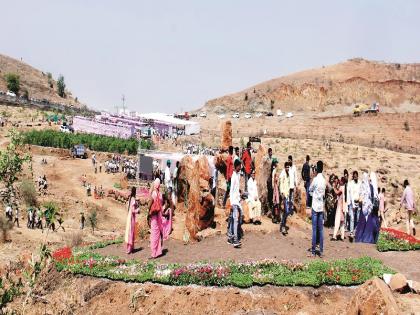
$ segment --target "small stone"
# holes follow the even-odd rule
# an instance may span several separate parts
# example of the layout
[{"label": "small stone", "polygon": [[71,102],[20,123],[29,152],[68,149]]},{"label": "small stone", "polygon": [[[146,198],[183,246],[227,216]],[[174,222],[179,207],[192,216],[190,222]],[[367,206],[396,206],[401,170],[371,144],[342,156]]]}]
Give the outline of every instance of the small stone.
[{"label": "small stone", "polygon": [[394,274],[391,278],[389,285],[392,291],[400,291],[404,290],[407,286],[407,281],[406,277],[402,274],[400,273]]}]

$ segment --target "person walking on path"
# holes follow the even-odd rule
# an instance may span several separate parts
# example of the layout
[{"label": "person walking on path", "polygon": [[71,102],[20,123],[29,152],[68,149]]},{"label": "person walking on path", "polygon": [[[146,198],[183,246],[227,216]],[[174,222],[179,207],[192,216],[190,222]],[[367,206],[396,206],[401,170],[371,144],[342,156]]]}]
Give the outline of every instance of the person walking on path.
[{"label": "person walking on path", "polygon": [[231,179],[233,172],[234,167],[233,162],[233,157],[234,159],[233,152],[233,146],[230,146],[228,150],[229,153],[227,158],[226,161],[226,190],[225,195],[223,201],[223,208],[227,207],[226,206],[226,203],[229,196],[230,190]]},{"label": "person walking on path", "polygon": [[324,204],[324,200],[326,185],[326,181],[322,173],[323,171],[323,162],[318,160],[317,165],[317,175],[313,180],[310,186],[309,191],[312,196],[312,238],[311,257],[316,257],[316,246],[318,240],[319,242],[319,256],[322,257],[323,255],[323,226]]},{"label": "person walking on path", "polygon": [[136,187],[132,187],[128,205],[128,213],[126,223],[125,240],[126,246],[126,250],[127,254],[131,254],[133,252],[134,248],[135,236],[136,216],[139,212],[139,207],[136,200]]},{"label": "person walking on path", "polygon": [[284,166],[284,170],[280,173],[279,188],[282,201],[283,200],[284,204],[284,208],[282,212],[281,213],[281,217],[280,232],[284,235],[288,234],[287,230],[286,221],[287,221],[287,217],[290,213],[289,214],[290,208],[289,204],[290,184],[290,174],[289,170],[290,166],[289,162],[285,162]]},{"label": "person walking on path", "polygon": [[406,209],[407,213],[407,234],[411,235],[411,231],[414,236],[416,235],[416,230],[413,219],[413,216],[416,211],[415,199],[414,198],[414,193],[407,179],[405,179],[403,184],[404,188],[404,189],[400,204],[400,208],[403,207]]},{"label": "person walking on path", "polygon": [[14,217],[13,226],[16,222],[16,224],[19,229],[19,210],[17,206],[16,205],[15,212],[15,219]]},{"label": "person walking on path", "polygon": [[[268,154],[266,158],[266,162],[270,167],[271,168],[267,179],[267,192],[268,208],[269,210],[267,211],[272,211],[273,207],[273,195],[272,176],[272,163],[273,159],[272,154],[272,147],[268,148]],[[267,214],[266,212],[263,214]],[[263,210],[266,211],[266,209]]]},{"label": "person walking on path", "polygon": [[388,226],[385,216],[385,211],[386,213],[385,206],[386,201],[385,194],[385,188],[382,188],[381,192],[379,194],[379,214],[381,221],[381,226],[387,228]]},{"label": "person walking on path", "polygon": [[273,191],[273,208],[272,221],[275,225],[279,222],[280,218],[280,190],[279,192],[280,186],[279,184],[280,180],[280,172],[277,159],[273,159],[272,181]]},{"label": "person walking on path", "polygon": [[343,176],[340,181],[336,176],[334,183],[334,190],[337,197],[337,205],[335,215],[335,221],[333,235],[331,239],[333,241],[337,241],[337,235],[340,231],[340,241],[344,241],[345,237],[344,224],[344,218],[347,212],[347,207],[344,196],[345,192],[345,179]]},{"label": "person walking on path", "polygon": [[349,207],[350,235],[351,240],[352,240],[354,236],[354,232],[355,228],[357,225],[360,214],[359,200],[360,196],[360,183],[358,180],[358,172],[354,170],[353,174],[353,178],[350,182],[348,186],[348,193]]},{"label": "person walking on path", "polygon": [[241,245],[240,241],[241,237],[242,210],[240,203],[241,196],[240,195],[240,175],[241,163],[238,158],[234,163],[234,171],[231,180],[230,195],[231,209],[228,221],[228,243],[233,245],[235,248],[239,248]]},{"label": "person walking on path", "polygon": [[160,178],[156,178],[153,185],[153,190],[151,194],[151,202],[149,207],[150,227],[150,238],[151,258],[153,259],[158,257],[162,255],[162,236],[163,231],[162,220],[163,200],[163,196],[160,190]]},{"label": "person walking on path", "polygon": [[290,187],[289,200],[289,206],[290,208],[289,215],[293,215],[293,210],[294,192],[296,186],[297,188],[298,183],[297,174],[297,170],[295,165],[293,165],[293,159],[292,155],[290,155],[288,156],[289,168]]},{"label": "person walking on path", "polygon": [[306,195],[306,208],[310,208],[311,202],[311,197],[309,193],[309,189],[311,178],[310,174],[311,170],[310,163],[309,165],[310,157],[308,154],[306,157],[306,162],[303,164],[302,169],[301,175],[304,182],[304,184]]}]

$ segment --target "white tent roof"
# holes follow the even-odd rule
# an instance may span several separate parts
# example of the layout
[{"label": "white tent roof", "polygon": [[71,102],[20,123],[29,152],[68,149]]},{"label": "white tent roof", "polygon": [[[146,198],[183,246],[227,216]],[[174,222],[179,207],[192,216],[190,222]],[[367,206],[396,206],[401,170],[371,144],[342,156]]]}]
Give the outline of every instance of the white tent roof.
[{"label": "white tent roof", "polygon": [[157,121],[174,125],[184,125],[182,126],[189,125],[198,125],[198,123],[197,122],[182,120],[166,114],[162,113],[149,113],[145,114],[137,114],[138,117],[145,119],[149,119]]}]

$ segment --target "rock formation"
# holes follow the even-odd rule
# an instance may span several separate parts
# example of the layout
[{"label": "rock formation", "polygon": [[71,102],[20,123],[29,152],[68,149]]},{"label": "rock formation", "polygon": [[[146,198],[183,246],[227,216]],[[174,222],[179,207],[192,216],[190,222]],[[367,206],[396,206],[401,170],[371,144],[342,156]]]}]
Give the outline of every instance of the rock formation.
[{"label": "rock formation", "polygon": [[221,149],[224,150],[228,150],[229,146],[233,145],[232,144],[232,124],[230,120],[226,121],[222,124],[222,130],[221,145]]}]

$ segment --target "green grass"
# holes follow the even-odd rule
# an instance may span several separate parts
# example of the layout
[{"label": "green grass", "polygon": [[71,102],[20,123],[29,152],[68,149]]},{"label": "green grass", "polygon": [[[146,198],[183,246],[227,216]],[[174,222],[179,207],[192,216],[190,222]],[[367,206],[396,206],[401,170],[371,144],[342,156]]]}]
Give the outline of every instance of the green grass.
[{"label": "green grass", "polygon": [[159,264],[155,262],[132,260],[126,261],[116,257],[100,255],[92,250],[104,247],[108,244],[122,242],[118,241],[103,242],[74,250],[73,255],[70,259],[56,260],[58,270],[64,270],[71,273],[124,281],[141,283],[146,282],[160,283],[175,286],[192,284],[206,286],[232,286],[244,288],[269,284],[277,286],[307,286],[318,287],[322,285],[339,285],[346,286],[362,284],[369,279],[376,276],[380,277],[385,273],[395,273],[379,260],[367,257],[329,261],[315,260],[305,263],[280,262],[264,260],[255,262],[237,263],[231,261],[211,262],[200,262],[192,264]]}]

